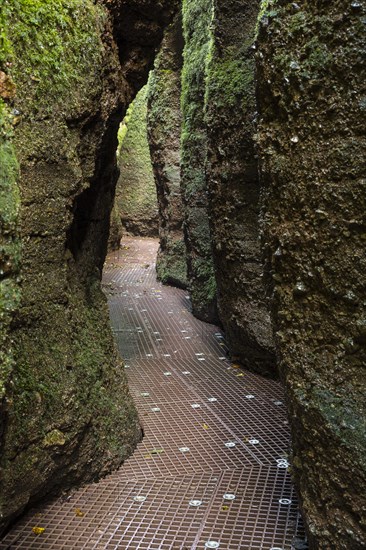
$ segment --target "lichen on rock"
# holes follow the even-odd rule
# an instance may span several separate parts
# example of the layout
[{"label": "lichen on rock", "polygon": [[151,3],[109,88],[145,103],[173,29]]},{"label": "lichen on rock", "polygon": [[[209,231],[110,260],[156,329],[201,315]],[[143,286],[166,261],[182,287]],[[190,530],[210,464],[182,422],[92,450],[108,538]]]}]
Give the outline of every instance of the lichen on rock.
[{"label": "lichen on rock", "polygon": [[180,161],[180,139],[182,118],[180,105],[182,57],[183,43],[181,14],[178,14],[175,20],[167,30],[149,80],[148,109],[148,129],[149,143],[155,178],[159,208],[159,234],[160,246],[157,259],[157,276],[163,282],[186,288],[187,284],[187,271],[186,252],[183,233],[183,226],[184,214],[181,192]]},{"label": "lichen on rock", "polygon": [[365,133],[365,70],[361,57],[364,46],[365,6],[360,2],[316,2],[292,3],[279,0],[267,3],[259,26],[257,64],[258,69],[259,135],[262,180],[264,188],[262,209],[263,235],[267,282],[272,286],[275,329],[280,371],[286,385],[293,443],[293,472],[300,496],[312,548],[360,549],[365,547],[366,535],[365,510],[366,453],[365,398],[365,286],[365,178],[363,161],[366,151]]},{"label": "lichen on rock", "polygon": [[182,76],[182,115],[183,119],[181,139],[181,182],[185,214],[185,222],[184,227],[187,252],[188,282],[194,315],[203,320],[210,322],[217,322],[218,318],[217,314],[216,285],[212,255],[208,209],[207,190],[205,174],[205,166],[207,151],[207,140],[204,117],[205,76],[206,64],[210,42],[209,26],[211,22],[212,6],[211,0],[183,0],[183,31],[185,43],[183,55],[184,61]]},{"label": "lichen on rock", "polygon": [[250,369],[271,376],[276,376],[276,363],[268,300],[265,294],[262,259],[259,236],[259,204],[260,188],[257,155],[255,148],[255,125],[256,109],[254,75],[254,42],[256,25],[260,2],[233,2],[229,0],[214,0],[210,29],[211,38],[206,71],[205,118],[207,132],[207,154],[206,174],[213,254],[218,295],[218,310],[232,356]]},{"label": "lichen on rock", "polygon": [[142,88],[129,108],[121,127],[118,153],[120,174],[116,188],[115,204],[118,210],[122,225],[127,233],[135,236],[156,237],[158,233],[158,206],[156,190],[147,134],[147,98],[148,90],[147,85]]},{"label": "lichen on rock", "polygon": [[[0,185],[1,215],[1,257],[2,267],[0,312],[2,316],[1,353],[3,359],[1,395],[0,531],[28,505],[48,494],[100,477],[118,466],[130,454],[141,436],[137,415],[128,391],[126,378],[111,335],[106,300],[100,288],[100,280],[107,247],[110,215],[117,176],[116,156],[118,126],[141,81],[145,80],[163,30],[174,10],[174,5],[161,2],[140,36],[140,41],[149,40],[139,59],[129,64],[128,55],[136,49],[137,40],[124,35],[124,60],[115,39],[115,30],[128,12],[132,26],[145,19],[146,2],[134,2],[132,13],[125,2],[95,2],[91,0],[19,0],[2,4],[0,70],[13,78],[17,92],[10,109],[0,100],[0,149],[3,172]],[[8,121],[16,125],[13,137]],[[4,89],[9,94],[9,80]]]}]

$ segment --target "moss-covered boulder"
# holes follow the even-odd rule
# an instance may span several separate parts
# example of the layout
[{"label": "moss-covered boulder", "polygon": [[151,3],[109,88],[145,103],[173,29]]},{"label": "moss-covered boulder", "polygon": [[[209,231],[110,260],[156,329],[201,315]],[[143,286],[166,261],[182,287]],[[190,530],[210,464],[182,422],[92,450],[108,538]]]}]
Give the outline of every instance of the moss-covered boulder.
[{"label": "moss-covered boulder", "polygon": [[160,245],[157,261],[157,275],[162,282],[177,285],[183,288],[187,286],[187,270],[186,255],[183,231],[184,214],[180,186],[180,154],[181,110],[180,106],[182,57],[183,44],[181,15],[179,13],[176,19],[167,30],[149,80],[148,111],[148,136],[157,192],[159,208],[159,235]]},{"label": "moss-covered boulder", "polygon": [[212,36],[208,55],[206,89],[206,118],[208,153],[206,172],[213,251],[217,288],[219,314],[232,356],[246,366],[263,374],[276,375],[273,338],[269,310],[265,295],[262,260],[259,236],[259,198],[260,190],[257,157],[254,144],[256,107],[254,77],[254,51],[253,46],[260,1],[234,2],[230,0],[213,0],[213,14],[210,28]]},{"label": "moss-covered boulder", "polygon": [[141,90],[129,108],[121,127],[118,152],[120,173],[116,189],[115,205],[120,217],[123,228],[131,235],[152,237],[158,235],[159,221],[157,196],[147,134],[147,85]]},{"label": "moss-covered boulder", "polygon": [[280,0],[267,3],[259,26],[258,95],[260,112],[259,141],[264,190],[263,205],[263,242],[267,264],[267,275],[273,286],[273,308],[280,370],[286,386],[293,441],[293,472],[300,494],[312,548],[326,549],[361,550],[366,544],[366,387],[365,244],[366,232],[365,215],[366,205],[364,161],[366,151],[365,128],[366,119],[364,47],[366,14],[364,2],[290,2]]},{"label": "moss-covered boulder", "polygon": [[[49,493],[103,475],[121,463],[132,451],[140,436],[140,430],[125,378],[110,332],[106,302],[99,286],[108,240],[109,220],[117,174],[115,155],[119,123],[141,80],[145,79],[163,30],[163,21],[168,22],[173,6],[161,3],[141,34],[129,46],[129,38],[125,37],[122,57],[113,35],[127,12],[132,26],[146,20],[146,1],[134,2],[132,11],[123,1],[105,3],[113,9],[112,15],[101,3],[89,0],[20,0],[2,3],[0,23],[0,133],[1,177],[0,190],[1,212],[1,297],[0,302],[1,332],[0,531],[29,504]],[[144,40],[144,32],[148,42],[139,60],[128,58]],[[9,74],[16,85],[16,97],[12,83]],[[11,126],[16,128],[11,137]]]},{"label": "moss-covered boulder", "polygon": [[212,0],[183,0],[184,60],[182,75],[182,115],[183,119],[181,141],[181,183],[185,212],[185,221],[184,228],[187,253],[188,281],[194,315],[203,320],[211,322],[217,321],[216,293],[216,284],[212,256],[205,168],[207,149],[207,138],[204,117],[205,73],[206,63],[210,41],[210,34],[209,27],[212,15]]}]

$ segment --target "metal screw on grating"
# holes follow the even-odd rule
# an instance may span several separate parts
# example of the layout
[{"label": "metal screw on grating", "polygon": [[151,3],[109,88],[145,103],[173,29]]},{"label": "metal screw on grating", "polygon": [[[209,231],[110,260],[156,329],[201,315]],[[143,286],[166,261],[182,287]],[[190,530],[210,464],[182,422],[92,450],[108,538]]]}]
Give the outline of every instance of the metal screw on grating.
[{"label": "metal screw on grating", "polygon": [[215,541],[207,541],[205,544],[205,548],[216,549],[220,547],[219,542]]},{"label": "metal screw on grating", "polygon": [[236,443],[231,441],[227,442],[226,441],[225,445],[227,448],[231,448],[236,446]]},{"label": "metal screw on grating", "polygon": [[195,404],[191,404],[191,407],[195,409],[198,408],[202,407],[201,406],[200,404],[194,403]]},{"label": "metal screw on grating", "polygon": [[189,452],[190,450],[190,448],[188,447],[182,447],[178,449],[183,453]]},{"label": "metal screw on grating", "polygon": [[200,500],[192,500],[189,502],[189,506],[193,507],[197,507],[201,505],[202,505],[202,501]]},{"label": "metal screw on grating", "polygon": [[285,469],[289,467],[289,464],[287,463],[278,463],[277,466],[279,468]]},{"label": "metal screw on grating", "polygon": [[148,392],[141,392],[140,396],[141,395],[143,397],[149,397],[150,395],[150,393]]},{"label": "metal screw on grating", "polygon": [[250,439],[249,442],[250,444],[255,445],[259,444],[259,440],[255,439]]},{"label": "metal screw on grating", "polygon": [[274,401],[274,405],[279,406],[283,405],[283,402],[281,401]]},{"label": "metal screw on grating", "polygon": [[223,499],[232,501],[233,500],[237,497],[235,495],[230,493],[227,493],[223,495]]},{"label": "metal screw on grating", "polygon": [[173,374],[169,371],[163,373],[165,377],[166,376],[170,376]]},{"label": "metal screw on grating", "polygon": [[255,396],[251,394],[249,394],[245,396],[247,399],[255,399]]},{"label": "metal screw on grating", "polygon": [[139,502],[141,503],[145,501],[147,497],[143,496],[138,496],[140,495],[133,497],[133,499],[134,501]]},{"label": "metal screw on grating", "polygon": [[162,410],[158,407],[154,407],[150,409],[152,410],[150,411],[155,412],[159,412]]},{"label": "metal screw on grating", "polygon": [[208,401],[211,402],[216,402],[217,400],[217,398],[213,397],[208,398]]},{"label": "metal screw on grating", "polygon": [[279,503],[283,505],[289,505],[293,502],[289,499],[283,498],[285,499],[279,499]]},{"label": "metal screw on grating", "polygon": [[185,375],[189,375],[190,373],[190,371],[182,371],[182,374]]}]

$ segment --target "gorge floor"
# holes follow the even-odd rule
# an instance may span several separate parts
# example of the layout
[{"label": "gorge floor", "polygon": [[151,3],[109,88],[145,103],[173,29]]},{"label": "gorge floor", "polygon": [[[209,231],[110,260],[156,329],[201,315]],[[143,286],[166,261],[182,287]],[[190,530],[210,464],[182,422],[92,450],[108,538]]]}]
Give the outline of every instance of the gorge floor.
[{"label": "gorge floor", "polygon": [[[137,407],[145,436],[133,455],[119,470],[98,483],[89,485],[64,497],[33,509],[15,525],[0,544],[0,549],[72,550],[125,550],[188,550],[212,548],[223,550],[290,550],[297,538],[303,539],[303,531],[296,498],[288,470],[289,431],[283,392],[279,383],[245,371],[229,361],[223,335],[217,327],[200,322],[191,315],[187,292],[157,283],[155,275],[156,239],[125,238],[119,251],[108,256],[104,272],[103,285],[108,298],[114,335],[124,361],[131,391]],[[40,527],[39,534],[35,534],[33,527]]]}]

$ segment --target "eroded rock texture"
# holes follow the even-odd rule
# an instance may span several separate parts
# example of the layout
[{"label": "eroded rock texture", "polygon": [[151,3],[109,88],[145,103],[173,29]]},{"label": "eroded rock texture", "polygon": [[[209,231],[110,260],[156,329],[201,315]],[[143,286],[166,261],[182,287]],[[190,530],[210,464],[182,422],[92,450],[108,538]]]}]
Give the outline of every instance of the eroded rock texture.
[{"label": "eroded rock texture", "polygon": [[159,224],[157,196],[147,137],[147,87],[145,86],[139,93],[129,108],[125,121],[125,128],[120,131],[119,160],[120,175],[117,184],[116,191],[115,204],[121,220],[122,225],[128,233],[137,236],[157,236]]},{"label": "eroded rock texture", "polygon": [[[1,68],[11,72],[17,87],[10,123],[17,124],[13,147],[9,145],[10,131],[2,121],[7,115],[1,102],[0,153],[5,163],[5,188],[1,182],[0,197],[7,209],[2,215],[2,259],[7,275],[2,281],[0,309],[5,329],[1,352],[5,367],[1,369],[1,458],[0,487],[1,529],[28,504],[50,492],[103,475],[118,465],[129,455],[140,436],[140,429],[110,332],[105,298],[100,289],[100,279],[108,240],[109,220],[117,174],[115,159],[118,126],[129,102],[144,79],[173,6],[161,3],[135,2],[128,8],[125,2],[105,2],[113,7],[114,31],[108,10],[90,0],[77,0],[71,4],[65,1],[5,3],[1,12],[2,46],[0,58]],[[132,28],[140,27],[140,35],[130,43],[131,36],[122,32],[127,14]],[[14,150],[20,166],[20,204],[16,185],[16,163]],[[118,50],[113,38],[117,26],[122,50]],[[19,247],[17,243],[17,223],[22,255],[19,280]],[[20,305],[18,289],[21,284]]]},{"label": "eroded rock texture", "polygon": [[180,186],[180,154],[181,110],[180,106],[182,57],[183,43],[181,14],[167,30],[159,53],[155,62],[154,70],[149,80],[148,113],[148,128],[149,142],[155,178],[159,207],[159,233],[160,245],[157,261],[157,271],[158,277],[162,282],[177,285],[183,287],[187,287],[187,276],[186,253],[183,231],[184,214]]},{"label": "eroded rock texture", "polygon": [[211,230],[218,297],[219,316],[224,328],[232,356],[246,366],[264,374],[274,375],[276,372],[272,331],[268,304],[265,297],[262,260],[259,237],[259,196],[260,190],[257,158],[254,143],[256,106],[254,79],[254,54],[253,45],[260,1],[213,0],[212,38],[207,69],[206,98],[206,118],[208,141],[208,158],[206,173],[210,212]]},{"label": "eroded rock texture", "polygon": [[183,0],[184,56],[184,65],[182,75],[182,111],[183,121],[181,141],[181,181],[185,211],[185,238],[187,250],[188,281],[194,315],[203,320],[213,322],[217,321],[216,302],[216,286],[212,256],[208,211],[207,189],[205,175],[205,166],[207,150],[207,139],[204,118],[205,71],[210,39],[209,26],[211,20],[212,0]]},{"label": "eroded rock texture", "polygon": [[342,2],[270,2],[260,24],[258,66],[258,94],[260,110],[259,141],[262,160],[262,175],[265,188],[263,209],[264,241],[268,275],[273,285],[274,309],[281,374],[286,384],[293,439],[293,471],[299,490],[313,548],[359,550],[366,544],[366,503],[365,348],[366,340],[365,293],[365,208],[365,106],[364,39],[365,5],[361,2]]}]

